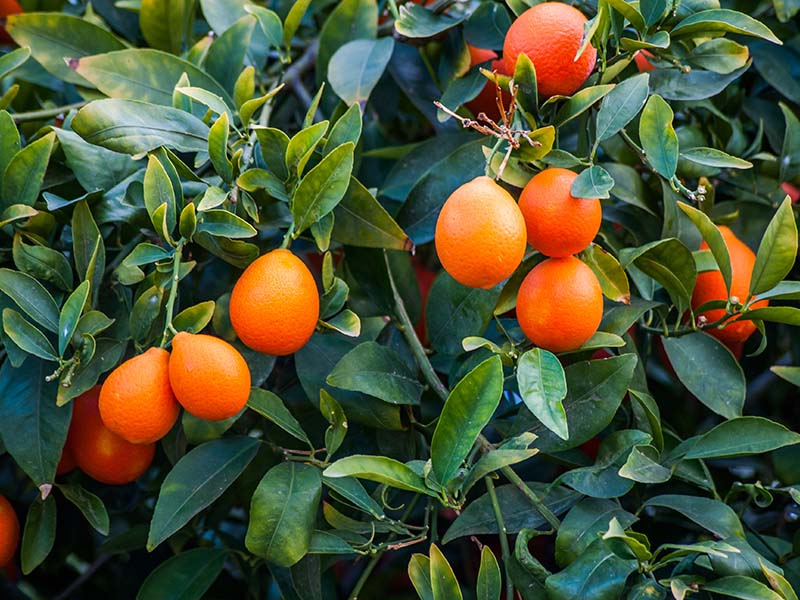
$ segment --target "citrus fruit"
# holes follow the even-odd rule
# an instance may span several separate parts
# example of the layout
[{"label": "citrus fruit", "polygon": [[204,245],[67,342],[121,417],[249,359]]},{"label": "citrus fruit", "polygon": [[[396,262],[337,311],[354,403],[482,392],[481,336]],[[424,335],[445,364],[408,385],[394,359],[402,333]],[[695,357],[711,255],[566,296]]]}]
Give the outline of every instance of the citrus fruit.
[{"label": "citrus fruit", "polygon": [[[756,257],[752,250],[743,242],[726,226],[718,226],[729,252],[732,273],[730,295],[742,303],[746,302],[749,291],[752,270]],[[728,293],[719,269],[698,274],[692,298],[692,308],[696,309],[706,302],[727,299]],[[727,324],[723,329],[711,328],[705,331],[727,344],[746,341],[756,328],[752,321],[738,321]],[[721,308],[702,313],[709,324],[723,318],[726,311]],[[760,308],[768,305],[768,299],[753,304],[751,308]],[[700,250],[706,250],[709,246],[704,242],[700,245]]]},{"label": "citrus fruit", "polygon": [[634,61],[639,72],[649,72],[655,70],[655,66],[647,58],[653,58],[653,54],[646,50],[642,49],[635,52],[633,56]]},{"label": "citrus fruit", "polygon": [[524,333],[535,345],[552,352],[563,352],[577,349],[593,336],[600,324],[603,312],[603,300],[601,286],[593,271],[577,258],[571,256],[562,258],[549,258],[538,264],[524,279],[518,292],[516,308],[518,321]]},{"label": "citrus fruit", "polygon": [[111,372],[102,387],[99,399],[100,414],[105,425],[112,431],[131,443],[138,444],[150,443],[160,439],[169,432],[177,419],[180,409],[170,385],[168,364],[169,360],[169,352],[161,348],[151,348],[144,353],[127,360]]},{"label": "citrus fruit", "polygon": [[121,485],[133,481],[142,475],[151,464],[155,451],[155,443],[135,444],[127,441],[107,428],[102,420],[99,408],[100,386],[95,387],[73,400],[73,411],[69,435],[69,447],[79,468],[85,473],[99,482],[111,485]]},{"label": "citrus fruit", "polygon": [[[498,123],[502,120],[499,108],[497,104],[496,92],[497,88],[493,82],[487,80],[480,93],[466,105],[476,118],[481,112],[485,113],[487,117]],[[488,61],[491,61],[490,69],[502,74],[505,73],[505,66],[503,60],[497,60],[497,54],[493,51],[468,45],[470,56],[470,68]],[[501,90],[504,106],[507,110],[510,103],[510,95],[506,92]]]},{"label": "citrus fruit", "polygon": [[63,475],[70,472],[76,468],[77,464],[72,449],[69,435],[62,450],[62,454],[56,469],[56,475]]},{"label": "citrus fruit", "polygon": [[16,551],[20,537],[20,525],[16,514],[13,508],[9,502],[4,496],[0,496],[0,567],[3,567],[10,563]]},{"label": "citrus fruit", "polygon": [[[16,0],[0,0],[0,18],[9,16],[10,15],[18,14],[23,12],[22,8]],[[0,27],[0,44],[10,44],[14,42],[6,31],[4,27]]]},{"label": "citrus fruit", "polygon": [[527,183],[520,196],[519,207],[525,219],[528,243],[535,249],[549,257],[563,257],[578,253],[586,248],[598,233],[602,218],[602,208],[598,199],[574,198],[571,193],[571,186],[577,176],[574,172],[561,168],[549,168],[540,172]]},{"label": "citrus fruit", "polygon": [[249,265],[235,285],[231,295],[229,311],[233,327],[242,342],[252,349],[268,354],[281,356],[291,354],[303,347],[313,334],[319,318],[319,298],[315,280],[306,265],[287,249],[276,249],[262,256]]},{"label": "citrus fruit", "polygon": [[590,43],[575,61],[576,55],[581,45],[586,17],[574,7],[558,2],[544,2],[524,11],[511,25],[504,40],[503,56],[507,73],[514,73],[519,54],[524,53],[532,61],[535,68],[539,95],[546,98],[555,95],[570,95],[577,91],[590,75],[595,63],[597,54],[596,50]]},{"label": "citrus fruit", "polygon": [[457,188],[448,198],[444,204],[438,218],[435,231],[435,244],[437,253],[444,268],[455,280],[466,286],[477,288],[490,288],[509,277],[520,263],[524,255],[526,243],[525,224],[522,214],[512,196],[489,177],[480,176]]},{"label": "citrus fruit", "polygon": [[250,393],[251,376],[247,363],[239,352],[227,342],[214,336],[181,332],[172,339],[172,351],[169,362],[169,371],[171,386],[179,403],[190,413],[199,418],[212,421],[224,420],[233,417],[244,408]]}]

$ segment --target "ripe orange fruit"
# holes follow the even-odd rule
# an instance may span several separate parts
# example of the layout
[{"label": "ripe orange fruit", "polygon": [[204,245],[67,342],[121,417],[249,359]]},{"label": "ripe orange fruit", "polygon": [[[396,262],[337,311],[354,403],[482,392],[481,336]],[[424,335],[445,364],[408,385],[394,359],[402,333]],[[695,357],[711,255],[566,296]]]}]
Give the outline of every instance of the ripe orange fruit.
[{"label": "ripe orange fruit", "polygon": [[99,409],[103,422],[109,429],[129,442],[136,444],[144,444],[157,441],[169,432],[177,419],[180,409],[170,385],[169,376],[169,351],[155,347],[124,362],[109,375],[102,387],[99,399]]},{"label": "ripe orange fruit", "polygon": [[513,197],[493,180],[485,176],[480,176],[456,189],[447,199],[438,217],[435,232],[435,245],[438,256],[445,270],[456,280],[466,286],[477,288],[490,288],[509,277],[519,265],[524,255],[526,243],[525,221]]},{"label": "ripe orange fruit", "polygon": [[525,53],[535,66],[539,95],[546,98],[555,95],[570,95],[577,91],[590,75],[595,64],[597,51],[590,43],[575,61],[583,36],[583,27],[587,19],[578,9],[560,2],[544,2],[524,11],[512,24],[507,33],[504,41],[503,56],[507,73],[513,73],[520,53]]},{"label": "ripe orange fruit", "polygon": [[602,208],[598,199],[590,199],[576,198],[571,195],[571,186],[577,176],[574,172],[561,168],[547,168],[536,175],[525,186],[520,197],[519,206],[526,223],[528,244],[543,254],[552,257],[563,257],[578,253],[587,247],[598,233],[602,218]]},{"label": "ripe orange fruit", "polygon": [[[499,123],[501,119],[500,111],[497,105],[496,94],[496,85],[488,79],[482,90],[473,100],[469,101],[466,105],[476,118],[482,112],[486,114],[489,118]],[[470,56],[470,67],[492,60],[490,69],[502,74],[505,74],[505,63],[501,60],[497,60],[497,54],[491,50],[475,47],[468,45]],[[510,96],[506,91],[501,91],[505,108],[507,110],[510,103]]]},{"label": "ripe orange fruit", "polygon": [[577,258],[571,256],[562,258],[549,258],[540,263],[526,276],[518,292],[516,308],[518,321],[525,335],[537,346],[553,352],[563,352],[577,349],[593,336],[600,324],[603,312],[603,298],[600,283],[592,270]]},{"label": "ripe orange fruit", "polygon": [[[729,252],[732,276],[730,295],[737,298],[742,303],[746,301],[749,291],[752,270],[756,257],[752,250],[745,244],[726,226],[718,226],[719,231],[722,235]],[[719,269],[698,274],[692,298],[692,308],[695,309],[706,302],[714,300],[726,300],[729,296]],[[746,341],[756,328],[752,321],[739,321],[726,325],[723,329],[711,328],[707,332],[727,344]],[[702,313],[709,323],[719,320],[725,315],[725,309],[714,309]],[[753,304],[752,308],[760,308],[768,305],[768,299]],[[709,248],[705,241],[700,246],[701,251]]]},{"label": "ripe orange fruit", "polygon": [[172,351],[169,361],[169,375],[172,388],[179,403],[190,413],[199,418],[212,421],[224,420],[234,416],[242,410],[248,399],[250,392],[251,378],[248,366],[241,354],[232,345],[221,339],[213,336],[180,332],[172,339]]},{"label": "ripe orange fruit", "polygon": [[653,54],[646,50],[642,49],[634,52],[633,58],[639,72],[649,72],[655,70],[655,66],[647,59],[653,57]]},{"label": "ripe orange fruit", "polygon": [[155,453],[155,443],[135,444],[127,441],[106,427],[102,419],[98,404],[101,392],[100,386],[96,386],[74,400],[72,417],[69,436],[69,447],[79,468],[88,475],[99,482],[111,485],[121,485],[133,481],[139,477],[149,468]]},{"label": "ripe orange fruit", "polygon": [[229,309],[232,325],[242,342],[252,349],[268,354],[281,356],[291,354],[303,347],[313,334],[319,318],[319,298],[316,283],[310,271],[302,261],[287,249],[277,249],[262,256],[249,265],[235,285],[231,296]]},{"label": "ripe orange fruit", "polygon": [[4,567],[11,562],[19,543],[20,535],[20,525],[16,514],[13,508],[9,502],[5,497],[0,495],[0,567]]}]

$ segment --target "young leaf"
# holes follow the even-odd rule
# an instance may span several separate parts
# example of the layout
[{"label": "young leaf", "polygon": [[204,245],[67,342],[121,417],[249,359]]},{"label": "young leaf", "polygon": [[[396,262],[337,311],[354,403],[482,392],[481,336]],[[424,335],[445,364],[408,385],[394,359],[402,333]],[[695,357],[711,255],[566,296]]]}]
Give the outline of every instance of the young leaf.
[{"label": "young leaf", "polygon": [[63,357],[67,347],[74,333],[88,299],[90,290],[90,285],[88,281],[84,281],[78,286],[65,302],[60,314],[59,321],[59,356]]},{"label": "young leaf", "polygon": [[769,224],[760,244],[753,269],[750,286],[750,295],[756,295],[770,290],[783,280],[790,272],[795,262],[798,251],[798,233],[795,218],[793,213],[791,200],[787,197],[783,201]]},{"label": "young leaf", "polygon": [[323,471],[324,476],[330,478],[346,477],[351,476],[381,483],[400,489],[430,495],[434,495],[432,491],[427,488],[423,479],[413,470],[408,466],[396,460],[386,457],[379,456],[353,455],[336,461]]},{"label": "young leaf", "polygon": [[730,262],[730,258],[727,246],[719,230],[705,213],[683,202],[678,202],[678,206],[689,218],[695,225],[708,245],[713,255],[727,289],[730,291],[732,276],[732,271]]},{"label": "young leaf", "polygon": [[500,600],[502,588],[501,572],[496,557],[488,546],[484,546],[481,552],[481,558],[477,581],[477,587],[476,594],[477,600]]},{"label": "young leaf", "polygon": [[434,600],[462,600],[463,596],[460,587],[450,564],[436,545],[432,544],[430,550],[430,571],[431,587]]},{"label": "young leaf", "polygon": [[296,237],[314,223],[333,210],[343,197],[349,184],[354,158],[354,147],[352,143],[346,143],[329,154],[301,180],[292,198],[291,209],[295,224],[294,235]]}]

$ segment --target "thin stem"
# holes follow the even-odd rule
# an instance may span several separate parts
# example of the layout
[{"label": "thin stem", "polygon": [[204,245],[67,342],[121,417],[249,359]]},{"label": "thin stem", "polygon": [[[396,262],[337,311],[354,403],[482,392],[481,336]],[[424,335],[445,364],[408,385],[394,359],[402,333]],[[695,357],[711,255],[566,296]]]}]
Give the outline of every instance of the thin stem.
[{"label": "thin stem", "polygon": [[71,597],[84,584],[109,560],[110,556],[106,555],[101,555],[76,579],[59,595],[54,600],[66,600]]},{"label": "thin stem", "polygon": [[447,387],[442,383],[429,360],[425,350],[415,332],[414,327],[406,310],[403,300],[398,291],[392,272],[388,257],[384,251],[384,258],[395,305],[396,315],[400,321],[401,329],[426,380],[442,401],[446,401],[449,394]]},{"label": "thin stem", "polygon": [[175,332],[172,322],[174,313],[174,307],[177,297],[180,275],[180,267],[182,256],[182,251],[185,241],[183,238],[178,243],[174,251],[173,258],[172,281],[167,306],[167,310],[165,324],[161,341],[160,346],[162,348],[166,347],[168,338],[170,332]]},{"label": "thin stem", "polygon": [[395,0],[388,0],[388,6],[394,20],[400,19],[399,18],[399,10],[397,4]]},{"label": "thin stem", "polygon": [[[379,551],[372,557],[362,573],[347,600],[357,600],[359,594],[366,583],[369,577],[383,555],[388,548],[384,548]],[[415,494],[408,507],[401,518],[403,522],[410,516],[418,501],[421,496],[420,494]],[[391,541],[397,537],[393,532],[386,540]]]},{"label": "thin stem", "polygon": [[507,531],[493,482],[490,476],[484,478],[498,528],[502,560],[504,565],[506,582],[506,600],[513,600],[514,590],[513,584],[510,575],[510,552]]},{"label": "thin stem", "polygon": [[17,113],[11,115],[15,122],[20,122],[46,119],[57,116],[63,113],[66,113],[73,109],[80,108],[86,105],[90,101],[82,101],[76,103],[50,108],[33,111]]}]

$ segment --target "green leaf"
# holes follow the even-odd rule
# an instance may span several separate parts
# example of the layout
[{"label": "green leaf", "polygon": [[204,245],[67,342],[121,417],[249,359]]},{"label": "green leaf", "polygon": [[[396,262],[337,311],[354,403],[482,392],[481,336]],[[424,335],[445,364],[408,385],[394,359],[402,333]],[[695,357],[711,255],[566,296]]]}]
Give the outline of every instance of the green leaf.
[{"label": "green leaf", "polygon": [[83,281],[72,293],[65,302],[62,308],[59,319],[59,356],[63,357],[68,345],[71,340],[88,299],[90,290],[90,285],[88,281]]},{"label": "green leaf", "polygon": [[529,447],[536,439],[536,435],[526,432],[509,440],[500,446],[482,455],[470,470],[461,487],[462,493],[466,494],[475,484],[486,476],[506,466],[522,462],[538,453],[538,449]]},{"label": "green leaf", "polygon": [[596,139],[600,141],[610,138],[618,132],[639,114],[647,99],[649,92],[649,76],[646,72],[624,80],[619,84],[604,97],[596,118]]},{"label": "green leaf", "polygon": [[655,241],[638,248],[625,248],[620,253],[620,264],[625,268],[632,264],[657,281],[665,288],[679,312],[683,312],[690,304],[691,299],[697,276],[695,261],[690,250],[679,240],[674,237]]},{"label": "green leaf", "polygon": [[703,10],[695,13],[685,18],[672,28],[670,35],[674,38],[699,34],[706,37],[709,32],[727,32],[758,37],[780,45],[782,41],[775,36],[769,28],[762,23],[743,13],[728,9],[716,8],[718,9]]},{"label": "green leaf", "polygon": [[321,84],[327,75],[329,61],[336,50],[349,41],[357,39],[372,39],[376,37],[379,16],[377,2],[373,0],[344,0],[339,2],[324,23],[320,32],[319,43],[319,49],[316,64],[316,78],[317,84]]},{"label": "green leaf", "polygon": [[766,308],[760,308],[743,312],[741,318],[736,320],[742,320],[746,319],[755,321],[760,320],[779,323],[783,323],[796,326],[800,326],[800,309],[791,307],[768,307]]},{"label": "green leaf", "polygon": [[[25,63],[31,57],[31,50],[27,47],[18,48],[0,56],[0,79],[2,79],[10,73]],[[0,172],[2,172],[2,167],[0,167]]]},{"label": "green leaf", "polygon": [[298,29],[302,20],[305,15],[312,0],[296,0],[292,5],[284,21],[283,40],[284,45],[288,48]]},{"label": "green leaf", "polygon": [[178,331],[187,331],[191,333],[198,333],[204,329],[212,320],[216,305],[214,301],[205,301],[184,309],[173,318],[173,327]]},{"label": "green leaf", "polygon": [[555,557],[558,564],[562,567],[566,567],[580,557],[585,550],[597,539],[598,535],[607,531],[610,520],[615,519],[625,528],[633,524],[637,519],[634,515],[621,508],[617,501],[605,499],[586,498],[574,506],[563,520],[558,530],[555,545]]},{"label": "green leaf", "polygon": [[727,246],[719,230],[705,213],[683,202],[678,202],[678,207],[685,213],[698,229],[709,247],[713,255],[727,289],[730,291],[732,276],[732,271],[730,262],[730,258]]},{"label": "green leaf", "polygon": [[651,90],[666,100],[677,100],[682,101],[701,100],[715,96],[740,77],[750,66],[749,62],[741,68],[726,74],[721,74],[694,68],[688,73],[679,68],[659,68],[651,73]]},{"label": "green leaf", "polygon": [[781,378],[796,386],[800,387],[800,367],[786,366],[774,366],[769,369]]},{"label": "green leaf", "polygon": [[33,206],[38,198],[48,164],[56,134],[52,132],[21,149],[11,160],[6,168],[3,178],[2,194],[3,202],[2,209],[14,204],[21,204]]},{"label": "green leaf", "polygon": [[707,459],[733,457],[767,453],[782,447],[800,443],[800,435],[787,429],[783,425],[762,417],[746,416],[732,419],[716,426],[707,432],[693,439],[684,458],[689,459]]},{"label": "green leaf", "polygon": [[550,430],[564,440],[569,438],[566,413],[562,402],[568,392],[564,372],[560,362],[556,356],[545,350],[534,348],[524,353],[519,359],[517,367],[517,379],[519,388],[523,401],[529,410]]},{"label": "green leaf", "polygon": [[226,183],[230,183],[233,178],[233,167],[227,155],[228,138],[229,130],[229,122],[227,113],[222,113],[211,127],[209,131],[209,142],[208,153],[215,170]]},{"label": "green leaf", "polygon": [[101,233],[86,201],[81,201],[75,207],[71,220],[73,243],[73,254],[77,272],[80,278],[89,281],[93,300],[96,304],[105,270],[106,252]]},{"label": "green leaf", "polygon": [[762,583],[752,578],[739,575],[726,576],[702,585],[701,589],[707,592],[721,594],[724,596],[746,600],[782,600],[784,597],[777,593]]},{"label": "green leaf", "polygon": [[352,143],[346,143],[329,154],[301,180],[292,198],[291,209],[295,224],[294,236],[296,237],[321,218],[331,212],[342,199],[348,187],[353,166],[354,156],[354,147]]},{"label": "green leaf", "polygon": [[248,238],[255,236],[257,232],[255,228],[242,218],[227,210],[221,209],[214,209],[201,212],[198,216],[197,232],[205,232],[213,236],[225,237],[233,239]]},{"label": "green leaf", "polygon": [[210,75],[221,84],[223,88],[231,92],[233,91],[237,78],[242,70],[249,47],[258,21],[254,16],[249,14],[242,17],[227,29],[214,41],[209,49],[204,65]]},{"label": "green leaf", "polygon": [[[526,529],[533,529],[547,525],[547,521],[541,515],[532,505],[528,497],[513,483],[496,487],[497,497],[508,533],[513,534]],[[453,522],[442,539],[442,543],[446,544],[455,539],[469,535],[498,534],[498,526],[489,495],[485,494],[466,505],[460,516]],[[564,513],[580,499],[580,494],[562,486],[550,487],[549,484],[530,482],[526,484],[542,501],[549,510],[556,515]]]},{"label": "green leaf", "polygon": [[193,19],[195,6],[194,0],[142,0],[139,15],[139,22],[142,33],[149,46],[176,54],[180,54],[184,47],[185,35],[188,29],[187,22]]},{"label": "green leaf", "polygon": [[488,546],[484,546],[481,552],[481,558],[477,581],[477,585],[476,596],[477,600],[500,600],[502,588],[502,580],[499,566],[496,557]]},{"label": "green leaf", "polygon": [[454,18],[446,14],[437,14],[419,5],[412,3],[400,5],[400,16],[395,22],[395,31],[403,37],[415,39],[423,39],[435,37],[459,25],[465,18]]},{"label": "green leaf", "polygon": [[110,522],[105,506],[100,498],[76,484],[59,484],[58,487],[65,497],[68,500],[78,508],[91,526],[102,535],[107,536],[109,532]]},{"label": "green leaf", "polygon": [[795,262],[798,251],[798,233],[795,218],[793,213],[791,200],[787,196],[781,204],[768,226],[760,243],[752,273],[750,288],[750,295],[759,294],[770,290],[783,280],[790,272]]},{"label": "green leaf", "polygon": [[28,353],[48,361],[57,361],[58,359],[56,352],[52,345],[45,335],[38,329],[22,317],[19,313],[12,309],[6,308],[2,312],[3,329],[7,336],[22,350]]},{"label": "green leaf", "polygon": [[632,449],[625,463],[618,471],[619,476],[625,478],[641,483],[654,484],[663,483],[667,481],[671,478],[671,470],[658,463],[658,452],[656,448],[652,446],[637,446]]},{"label": "green leaf", "polygon": [[329,121],[322,121],[303,129],[292,137],[289,141],[285,153],[285,159],[286,167],[290,173],[296,173],[297,177],[301,177],[305,167],[313,154],[315,149],[324,137],[329,125]]},{"label": "green leaf", "polygon": [[59,310],[51,294],[35,279],[26,274],[9,269],[4,268],[0,270],[0,290],[13,301],[29,316],[37,323],[53,333],[58,331]]},{"label": "green leaf", "polygon": [[609,192],[615,185],[614,179],[611,176],[603,167],[595,165],[583,170],[573,182],[570,193],[574,198],[607,199],[610,197]]},{"label": "green leaf", "polygon": [[260,6],[249,4],[245,4],[245,10],[256,16],[261,29],[265,36],[270,46],[276,49],[280,49],[283,33],[283,26],[278,15],[273,11]]},{"label": "green leaf", "polygon": [[492,356],[471,370],[455,387],[449,395],[436,426],[431,443],[431,458],[433,471],[439,481],[446,484],[454,477],[481,432],[493,415],[499,403],[503,390],[503,379],[502,364],[499,356]]},{"label": "green leaf", "polygon": [[323,149],[323,155],[326,155],[343,144],[350,142],[357,145],[361,136],[362,128],[362,116],[359,104],[354,104],[339,118],[331,129]]},{"label": "green leaf", "polygon": [[269,391],[258,388],[252,388],[250,396],[247,403],[248,407],[267,419],[297,439],[306,443],[309,447],[313,447],[307,435],[298,421],[289,411],[285,406],[282,400],[275,394]]},{"label": "green leaf", "polygon": [[396,460],[382,456],[352,455],[338,460],[325,469],[324,476],[328,478],[337,478],[350,476],[385,484],[398,489],[421,493],[429,495],[435,495],[426,488],[424,480],[416,472],[406,465]]},{"label": "green leaf", "polygon": [[296,462],[284,462],[270,469],[258,484],[251,501],[250,518],[245,543],[250,552],[280,566],[287,567],[294,565],[307,553],[321,496],[321,477],[319,468]]},{"label": "green leaf", "polygon": [[524,53],[520,53],[517,58],[514,73],[514,81],[519,87],[517,98],[523,109],[530,114],[536,114],[538,103],[538,92],[535,67],[530,58]]},{"label": "green leaf", "polygon": [[696,164],[713,167],[736,169],[747,169],[752,168],[753,164],[745,160],[730,155],[720,150],[708,147],[693,147],[680,152],[680,156]]},{"label": "green leaf", "polygon": [[195,548],[176,555],[161,563],[144,581],[136,597],[137,600],[155,600],[167,597],[176,600],[199,600],[203,597],[222,571],[225,562],[228,556],[228,550],[217,548]]},{"label": "green leaf", "polygon": [[639,125],[639,136],[648,163],[662,176],[669,180],[675,175],[679,154],[679,142],[673,126],[673,110],[665,100],[656,94],[649,98],[642,113]]},{"label": "green leaf", "polygon": [[625,0],[609,0],[609,5],[626,18],[637,31],[646,33],[647,25],[643,16],[635,6]]},{"label": "green leaf", "polygon": [[596,540],[573,562],[564,570],[549,577],[546,582],[548,597],[554,600],[567,600],[590,597],[594,600],[616,600],[621,598],[627,578],[637,568],[638,562],[634,560],[621,558],[611,550],[605,540]]},{"label": "green leaf", "polygon": [[744,404],[746,388],[745,377],[739,364],[728,349],[720,341],[705,333],[698,332],[678,337],[670,337],[662,338],[663,345],[671,364],[679,379],[700,401],[717,414],[729,419],[740,416]]},{"label": "green leaf", "polygon": [[430,575],[433,600],[462,600],[463,596],[459,585],[452,568],[436,544],[432,544],[430,550]]},{"label": "green leaf", "polygon": [[611,92],[617,86],[614,84],[606,84],[587,87],[580,90],[570,97],[564,103],[559,109],[556,118],[557,125],[561,126],[576,118],[590,109],[593,105]]},{"label": "green leaf", "polygon": [[114,151],[133,155],[146,153],[162,145],[181,152],[203,152],[207,149],[208,129],[202,121],[183,111],[165,106],[159,106],[131,100],[107,99],[95,101],[82,108],[72,121],[73,130],[90,143],[99,145]]},{"label": "green leaf", "polygon": [[162,485],[152,518],[146,547],[150,552],[186,524],[190,519],[213,503],[241,474],[258,452],[259,441],[249,437],[224,437],[198,446],[182,457],[168,474]]},{"label": "green leaf", "polygon": [[744,538],[744,531],[737,515],[730,507],[720,501],[697,496],[679,495],[667,495],[654,496],[644,503],[644,507],[659,507],[668,508],[676,511],[702,527],[722,538],[736,537]]},{"label": "green leaf", "polygon": [[23,242],[22,234],[17,233],[14,237],[12,248],[12,254],[15,264],[19,270],[37,279],[52,283],[62,290],[69,291],[73,288],[73,276],[72,267],[69,261],[62,253],[46,246],[38,245],[29,245]]},{"label": "green leaf", "polygon": [[133,48],[81,58],[71,63],[74,70],[110,98],[140,101],[172,108],[174,90],[185,73],[192,86],[200,87],[224,99],[227,106],[232,106],[233,102],[228,93],[220,84],[205,72],[191,63],[171,54],[152,49]]},{"label": "green leaf", "polygon": [[144,178],[144,202],[156,233],[162,230],[162,223],[157,216],[157,209],[166,204],[166,216],[167,230],[171,233],[177,224],[176,201],[171,180],[161,163],[153,154],[148,157],[148,163]]},{"label": "green leaf", "polygon": [[370,496],[359,481],[354,478],[333,478],[323,477],[323,483],[334,492],[363,511],[379,519],[383,519],[385,516],[381,505]]},{"label": "green leaf", "polygon": [[505,36],[511,24],[511,20],[505,6],[494,3],[481,3],[478,7],[470,16],[468,20],[464,25],[464,35],[468,43],[476,47],[498,50],[502,49]]},{"label": "green leaf", "polygon": [[388,347],[382,346],[375,342],[366,342],[359,345],[343,357],[327,377],[326,382],[330,385],[343,389],[361,392],[381,399],[392,404],[418,404],[423,389],[415,375],[406,365],[395,351]]},{"label": "green leaf", "polygon": [[623,269],[615,257],[596,244],[592,244],[580,254],[580,259],[589,266],[598,278],[604,295],[611,300],[615,302],[630,303],[630,288],[628,279]]},{"label": "green leaf", "polygon": [[340,47],[331,57],[328,67],[328,79],[334,91],[346,104],[365,103],[380,79],[390,60],[394,49],[394,40],[390,37],[384,37],[377,40],[357,40],[351,41]]},{"label": "green leaf", "polygon": [[50,495],[44,501],[38,495],[28,510],[23,533],[20,552],[22,573],[27,576],[46,559],[53,547],[55,539],[57,515],[55,499]]},{"label": "green leaf", "polygon": [[764,560],[759,559],[760,566],[765,577],[772,588],[779,593],[782,598],[786,600],[797,600],[797,596],[792,586],[786,578],[781,574],[767,566]]},{"label": "green leaf", "polygon": [[18,45],[30,48],[33,58],[50,73],[61,80],[83,86],[89,85],[85,79],[74,72],[65,62],[64,58],[77,58],[93,55],[97,55],[123,49],[126,45],[108,30],[86,19],[63,13],[55,13],[30,12],[7,16],[5,29]]},{"label": "green leaf", "polygon": [[363,184],[352,176],[346,194],[333,210],[334,224],[332,239],[346,245],[364,247],[407,250],[412,246],[412,242],[392,217]]},{"label": "green leaf", "polygon": [[140,165],[128,155],[113,152],[99,146],[89,144],[73,131],[59,128],[55,130],[60,146],[64,153],[67,165],[73,173],[80,184],[87,192],[98,190],[109,190],[124,180],[139,169]]},{"label": "green leaf", "polygon": [[465,337],[479,335],[483,333],[492,317],[493,311],[500,294],[500,288],[496,287],[488,290],[467,287],[457,282],[445,272],[441,272],[432,285],[426,311],[426,321],[428,334],[432,347],[438,352],[454,355],[462,352],[461,342]]},{"label": "green leaf", "polygon": [[413,586],[421,600],[433,600],[433,593],[430,575],[430,560],[427,556],[420,554],[413,554],[408,565],[408,574]]},{"label": "green leaf", "polygon": [[[693,49],[689,56],[689,60],[693,63],[716,73],[727,74],[745,66],[749,58],[749,52],[748,47],[724,38],[715,38],[702,43]],[[759,67],[758,60],[755,64]]]}]

